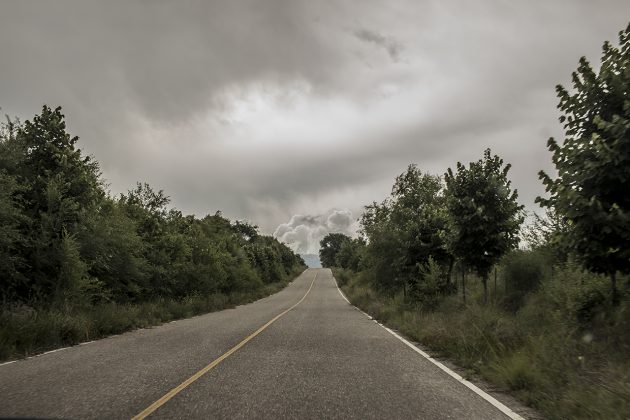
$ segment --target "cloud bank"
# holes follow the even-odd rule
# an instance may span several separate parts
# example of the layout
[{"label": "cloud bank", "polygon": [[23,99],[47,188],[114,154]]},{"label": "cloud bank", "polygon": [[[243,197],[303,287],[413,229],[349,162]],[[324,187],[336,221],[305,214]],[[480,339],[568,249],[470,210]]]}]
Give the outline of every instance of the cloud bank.
[{"label": "cloud bank", "polygon": [[413,161],[424,171],[440,174],[457,163],[478,159],[487,146],[513,164],[510,176],[523,204],[532,210],[536,196],[545,192],[536,172],[552,170],[550,155],[545,146],[548,136],[561,134],[554,85],[570,85],[570,76],[583,54],[596,64],[604,40],[614,41],[630,15],[630,2],[619,0],[596,2],[563,0],[544,2],[393,0],[388,2],[280,0],[95,1],[75,0],[39,1],[5,0],[0,15],[0,103],[3,113],[26,119],[39,112],[43,103],[63,106],[71,134],[80,136],[80,147],[97,158],[113,193],[124,192],[140,180],[166,192],[179,210],[201,216],[220,210],[230,218],[249,219],[268,234],[295,215],[325,215],[330,208],[349,209],[357,217],[363,205],[386,198],[395,177]]},{"label": "cloud bank", "polygon": [[283,223],[278,226],[274,232],[274,236],[300,254],[317,254],[319,249],[319,242],[329,233],[342,233],[351,236],[356,236],[357,223],[353,216],[351,211],[346,209],[342,210],[332,209],[325,213],[318,215],[294,215],[287,223]]}]

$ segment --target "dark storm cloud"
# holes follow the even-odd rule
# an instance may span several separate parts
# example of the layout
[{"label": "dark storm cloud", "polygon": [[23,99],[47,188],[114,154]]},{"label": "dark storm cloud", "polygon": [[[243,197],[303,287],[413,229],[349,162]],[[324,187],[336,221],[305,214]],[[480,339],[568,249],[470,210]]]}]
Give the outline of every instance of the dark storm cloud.
[{"label": "dark storm cloud", "polygon": [[6,87],[5,94],[17,97],[25,84],[34,84],[33,95],[44,100],[57,99],[94,102],[101,99],[111,106],[130,106],[161,123],[171,124],[181,119],[188,119],[210,106],[221,106],[215,95],[226,86],[264,78],[281,78],[306,72],[305,77],[324,82],[330,78],[321,63],[334,58],[334,51],[326,51],[309,29],[312,18],[290,2],[227,1],[199,1],[169,2],[112,1],[104,2],[82,1],[59,1],[51,2],[17,1],[3,4],[1,51],[9,54],[3,65]]},{"label": "dark storm cloud", "polygon": [[[397,1],[373,3],[358,2],[256,1],[27,1],[3,1],[0,16],[0,108],[8,114],[30,119],[44,103],[63,105],[72,133],[81,136],[80,147],[97,157],[114,193],[124,191],[140,179],[166,191],[180,210],[202,214],[222,210],[227,216],[249,219],[270,234],[297,214],[314,215],[291,228],[308,237],[334,209],[346,209],[358,217],[362,205],[386,197],[395,176],[415,161],[424,170],[440,174],[457,162],[478,159],[487,146],[513,164],[511,175],[523,203],[532,210],[534,197],[544,191],[535,173],[551,167],[545,143],[549,135],[559,135],[554,85],[567,82],[582,54],[596,64],[603,40],[616,41],[616,33],[628,23],[630,4],[622,1],[482,2]],[[313,240],[299,243],[312,248]]]},{"label": "dark storm cloud", "polygon": [[387,37],[377,32],[366,29],[359,29],[354,32],[354,35],[360,40],[366,42],[371,43],[383,48],[388,54],[392,61],[397,62],[399,61],[400,56],[402,48],[402,45],[395,40],[389,37]]}]

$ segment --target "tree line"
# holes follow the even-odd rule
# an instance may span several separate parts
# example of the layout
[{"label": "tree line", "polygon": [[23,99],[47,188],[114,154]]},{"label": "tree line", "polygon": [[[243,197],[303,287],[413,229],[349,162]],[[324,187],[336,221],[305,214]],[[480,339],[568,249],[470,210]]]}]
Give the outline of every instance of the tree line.
[{"label": "tree line", "polygon": [[453,279],[455,265],[463,273],[471,269],[482,281],[486,301],[488,280],[493,267],[524,238],[531,248],[545,253],[554,265],[576,260],[584,269],[609,277],[612,303],[620,302],[616,275],[630,273],[630,196],[628,188],[630,177],[630,24],[619,36],[619,47],[605,42],[599,70],[594,70],[584,56],[572,77],[572,92],[559,85],[556,89],[565,137],[561,145],[552,138],[547,142],[557,174],[538,173],[549,195],[536,200],[545,210],[545,216],[535,215],[534,223],[522,230],[525,215],[516,190],[512,189],[508,175],[510,165],[487,149],[480,160],[465,165],[458,162],[455,169],[449,169],[441,176],[424,173],[414,164],[396,178],[389,198],[366,206],[360,220],[360,236],[357,240],[338,233],[329,234],[321,242],[320,258],[324,266],[335,266],[369,273],[375,288],[392,293],[399,292],[426,301],[454,292],[458,285]]},{"label": "tree line", "polygon": [[437,295],[455,293],[457,284],[453,277],[456,265],[473,270],[482,280],[487,299],[487,279],[492,268],[505,253],[517,245],[519,228],[524,218],[523,206],[517,203],[517,192],[511,189],[507,174],[510,167],[488,149],[483,158],[466,166],[459,163],[455,172],[449,169],[443,177],[422,172],[416,165],[409,165],[406,171],[396,178],[390,196],[381,203],[374,202],[366,207],[360,219],[361,235],[357,240],[339,233],[328,234],[321,242],[320,258],[324,266],[333,266],[370,272],[375,286],[380,290],[392,293],[401,292],[407,297],[432,300]]},{"label": "tree line", "polygon": [[188,296],[249,291],[271,283],[285,280],[305,267],[303,260],[275,238],[259,234],[256,226],[240,221],[232,222],[219,212],[199,218],[169,207],[169,196],[145,183],[139,183],[127,193],[114,196],[108,192],[97,161],[77,148],[78,138],[68,134],[62,109],[44,106],[40,114],[23,123],[8,118],[0,130],[0,298],[4,306],[13,303],[42,307],[87,306],[101,302],[132,303],[161,298],[182,298]]}]

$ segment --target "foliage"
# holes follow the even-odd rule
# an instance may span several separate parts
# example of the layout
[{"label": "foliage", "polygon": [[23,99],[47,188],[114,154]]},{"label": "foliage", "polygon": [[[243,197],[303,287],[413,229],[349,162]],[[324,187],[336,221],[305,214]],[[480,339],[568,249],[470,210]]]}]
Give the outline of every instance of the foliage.
[{"label": "foliage", "polygon": [[338,252],[335,257],[336,266],[356,271],[360,269],[366,245],[365,241],[362,237],[357,239],[352,239],[343,242]]},{"label": "foliage", "polygon": [[563,238],[567,235],[570,225],[567,220],[552,208],[546,210],[544,215],[542,216],[537,213],[533,213],[534,218],[532,223],[524,227],[522,234],[523,238],[531,249],[539,251],[552,257],[554,263],[559,264],[567,262],[570,252],[565,243]]},{"label": "foliage", "polygon": [[341,233],[328,233],[320,242],[320,248],[319,255],[321,263],[323,267],[332,267],[337,265],[337,256],[342,248],[343,244],[351,241],[350,237]]},{"label": "foliage", "polygon": [[503,160],[487,149],[482,160],[471,162],[468,167],[458,162],[456,173],[449,168],[445,175],[447,204],[449,214],[450,230],[449,246],[453,253],[465,266],[473,268],[482,279],[487,297],[487,281],[490,270],[505,253],[517,245],[519,228],[524,219],[522,206],[517,203],[518,192],[510,189],[510,182],[507,176],[511,164],[503,165]]},{"label": "foliage", "polygon": [[21,283],[25,280],[21,272],[25,263],[25,258],[20,252],[26,240],[20,227],[29,220],[22,214],[21,207],[21,203],[18,199],[20,189],[17,182],[16,178],[9,175],[5,172],[0,172],[0,277],[6,285],[0,291],[0,297],[3,301],[12,298],[19,288]]},{"label": "foliage", "polygon": [[561,146],[552,137],[547,144],[558,173],[557,178],[553,178],[541,171],[540,176],[550,196],[537,199],[542,205],[553,209],[570,223],[571,227],[562,238],[587,269],[597,272],[611,275],[613,296],[616,300],[615,272],[630,273],[630,195],[627,188],[630,177],[630,24],[619,36],[620,46],[615,48],[609,42],[604,43],[599,73],[594,71],[586,59],[582,57],[577,71],[573,73],[573,94],[561,86],[556,87],[560,102],[558,107],[562,113],[559,121],[564,124],[565,138]]},{"label": "foliage", "polygon": [[[436,177],[423,176],[413,165],[397,179],[389,199],[366,207],[360,223],[367,243],[356,268],[333,270],[344,292],[353,303],[377,319],[444,356],[501,387],[510,389],[515,395],[550,418],[630,418],[630,388],[628,380],[630,345],[630,247],[630,199],[626,185],[630,177],[630,88],[630,26],[620,34],[619,49],[605,43],[601,69],[595,74],[584,58],[573,77],[575,94],[558,87],[566,137],[561,147],[552,139],[548,142],[558,173],[557,179],[540,173],[551,197],[537,200],[547,208],[545,215],[534,215],[534,222],[522,232],[530,249],[515,250],[524,213],[507,177],[510,166],[486,150],[482,159],[467,166],[458,163],[456,171],[447,170],[445,193]],[[473,282],[463,303],[456,297],[440,292],[441,274],[448,265],[452,271],[453,256],[458,258],[463,282],[468,268],[472,268],[471,278],[481,277],[482,283]],[[493,265],[495,276],[494,289],[490,291],[487,282]],[[608,299],[606,273],[613,284],[613,300]],[[616,274],[622,274],[618,290],[615,286]]]},{"label": "foliage", "polygon": [[368,239],[363,265],[373,270],[377,287],[392,292],[402,290],[421,297],[420,290],[426,290],[426,286],[421,284],[424,280],[427,266],[430,260],[434,261],[440,269],[440,280],[436,286],[438,290],[445,291],[449,289],[453,258],[446,248],[445,239],[447,228],[447,217],[441,179],[436,176],[424,173],[415,165],[410,165],[407,170],[396,178],[390,197],[380,204],[374,203],[366,207],[360,221],[363,235]]},{"label": "foliage", "polygon": [[304,265],[303,261],[287,247],[271,237],[259,234],[256,226],[243,222],[232,223],[218,212],[200,219],[168,207],[170,198],[161,190],[155,190],[147,183],[139,183],[130,191],[117,197],[110,196],[105,189],[97,161],[84,155],[77,147],[78,138],[68,134],[61,109],[44,106],[40,115],[23,123],[7,120],[0,131],[0,247],[0,296],[6,305],[29,305],[38,311],[50,310],[68,313],[85,310],[91,305],[140,303],[166,299],[185,299],[190,296],[227,295],[263,290],[266,285],[285,281]]},{"label": "foliage", "polygon": [[549,257],[540,250],[529,251],[519,250],[514,250],[504,257],[501,262],[501,275],[505,288],[505,293],[504,308],[512,310],[516,310],[520,308],[527,294],[536,290],[542,282],[543,278],[551,265],[551,261]]},{"label": "foliage", "polygon": [[[604,277],[582,270],[572,262],[559,267],[553,272],[544,269],[537,287],[525,294],[519,311],[505,310],[504,279],[512,285],[519,281],[510,274],[522,275],[515,270],[506,269],[515,263],[507,258],[500,262],[500,284],[487,304],[482,304],[481,283],[470,289],[472,297],[466,306],[456,296],[443,296],[436,306],[408,304],[397,295],[384,294],[373,288],[367,272],[352,273],[335,269],[334,274],[344,277],[343,291],[351,302],[386,325],[399,331],[441,357],[447,357],[464,369],[463,376],[477,374],[501,388],[510,390],[522,401],[540,411],[546,419],[587,419],[596,418],[621,419],[630,417],[630,388],[627,381],[628,364],[627,355],[630,350],[630,325],[627,315],[630,305],[627,295],[617,308],[604,298],[607,287]],[[535,265],[542,262],[535,251],[522,251],[517,258]],[[538,413],[532,413],[532,417],[538,418]]]},{"label": "foliage", "polygon": [[161,298],[135,303],[100,302],[90,306],[70,308],[57,306],[46,308],[36,308],[23,304],[14,303],[0,308],[0,360],[30,355],[61,346],[67,346],[104,337],[108,335],[121,333],[136,328],[143,328],[174,320],[232,307],[250,302],[276,292],[286,285],[288,279],[253,290],[226,294],[192,295],[180,299],[170,298]]}]

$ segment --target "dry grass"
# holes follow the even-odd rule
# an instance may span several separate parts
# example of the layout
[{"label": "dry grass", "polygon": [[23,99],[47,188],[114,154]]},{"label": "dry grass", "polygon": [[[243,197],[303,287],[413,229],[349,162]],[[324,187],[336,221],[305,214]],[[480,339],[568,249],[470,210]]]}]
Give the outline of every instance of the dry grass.
[{"label": "dry grass", "polygon": [[289,281],[283,281],[264,286],[254,291],[227,295],[217,294],[206,296],[190,296],[180,300],[170,299],[160,299],[149,302],[130,304],[104,303],[85,308],[59,308],[37,309],[25,305],[3,308],[0,314],[0,360],[4,360],[29,356],[59,347],[77,344],[81,342],[93,340],[139,328],[144,328],[159,325],[166,322],[224,309],[251,302],[274,293],[284,288]]},{"label": "dry grass", "polygon": [[342,290],[354,304],[389,326],[400,331],[405,335],[512,393],[527,404],[536,408],[551,419],[630,419],[630,300],[626,289],[622,304],[616,308],[600,298],[608,294],[608,284],[605,278],[582,272],[572,265],[545,276],[539,288],[523,297],[521,306],[516,310],[510,306],[514,300],[505,294],[504,280],[500,276],[496,290],[492,286],[489,304],[483,305],[479,282],[472,278],[468,280],[469,296],[466,306],[460,295],[446,296],[435,310],[428,310],[421,305],[405,302],[401,295],[390,297],[373,291],[365,274],[335,273],[347,277]]}]

